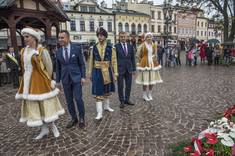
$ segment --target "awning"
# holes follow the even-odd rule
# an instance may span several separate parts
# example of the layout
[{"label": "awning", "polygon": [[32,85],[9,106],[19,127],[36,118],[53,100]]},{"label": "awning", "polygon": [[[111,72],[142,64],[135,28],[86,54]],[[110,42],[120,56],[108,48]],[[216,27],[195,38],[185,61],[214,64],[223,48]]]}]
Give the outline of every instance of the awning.
[{"label": "awning", "polygon": [[8,39],[0,39],[0,49],[4,50],[7,49],[8,49],[7,44],[8,43]]}]

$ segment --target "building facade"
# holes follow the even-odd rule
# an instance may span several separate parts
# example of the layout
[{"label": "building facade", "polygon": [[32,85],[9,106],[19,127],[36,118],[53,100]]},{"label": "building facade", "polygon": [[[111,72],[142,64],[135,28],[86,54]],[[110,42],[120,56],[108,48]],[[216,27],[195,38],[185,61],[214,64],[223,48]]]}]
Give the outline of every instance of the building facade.
[{"label": "building facade", "polygon": [[197,15],[196,22],[196,37],[199,41],[204,42],[206,42],[208,39],[208,19],[204,17],[204,11],[202,10],[200,10]]},{"label": "building facade", "polygon": [[212,21],[208,21],[208,40],[211,39],[216,39],[220,41],[221,44],[223,41],[223,37],[221,36],[223,36],[222,32],[219,28],[219,26],[216,22]]},{"label": "building facade", "polygon": [[113,29],[114,31],[114,15],[112,12],[108,12],[101,8],[99,6],[96,1],[97,0],[83,0],[75,4],[73,8],[69,8],[65,11],[67,15],[70,19],[71,21],[62,24],[61,28],[69,31],[70,33],[71,42],[75,44],[89,44],[91,45],[98,42],[96,35],[96,31],[98,27],[102,26],[103,28],[107,30],[108,34],[107,42],[114,44],[115,43]]}]

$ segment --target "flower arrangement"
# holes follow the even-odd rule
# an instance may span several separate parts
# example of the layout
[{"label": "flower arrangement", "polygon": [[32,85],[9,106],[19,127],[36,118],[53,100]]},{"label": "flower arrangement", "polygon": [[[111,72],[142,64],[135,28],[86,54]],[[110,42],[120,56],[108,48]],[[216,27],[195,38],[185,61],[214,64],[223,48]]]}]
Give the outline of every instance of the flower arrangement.
[{"label": "flower arrangement", "polygon": [[211,122],[207,129],[203,131],[198,134],[197,138],[192,138],[191,145],[192,146],[184,147],[184,155],[187,156],[200,156],[198,155],[207,156],[235,156],[235,143],[234,145],[235,137],[235,105],[234,103],[233,107],[226,109],[224,114],[223,114],[221,118],[215,121]]}]

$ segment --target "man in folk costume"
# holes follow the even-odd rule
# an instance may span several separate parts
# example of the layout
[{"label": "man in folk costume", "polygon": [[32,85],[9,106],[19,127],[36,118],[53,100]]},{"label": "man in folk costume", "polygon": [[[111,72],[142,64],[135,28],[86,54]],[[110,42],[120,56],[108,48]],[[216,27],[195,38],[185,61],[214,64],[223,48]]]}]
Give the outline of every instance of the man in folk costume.
[{"label": "man in folk costume", "polygon": [[17,53],[14,52],[14,48],[12,47],[9,48],[9,53],[7,53],[6,58],[6,63],[8,71],[11,73],[11,77],[13,82],[13,87],[15,88],[19,87],[19,72],[21,69],[20,59]]},{"label": "man in folk costume", "polygon": [[41,131],[39,135],[34,139],[40,139],[45,135],[49,134],[49,130],[46,123],[51,123],[51,129],[55,137],[57,137],[60,135],[54,121],[58,119],[60,115],[64,114],[65,112],[61,105],[57,95],[60,91],[55,86],[56,82],[51,79],[52,71],[52,64],[51,59],[47,50],[38,43],[40,39],[40,34],[34,29],[30,27],[25,27],[27,28],[22,29],[21,33],[27,46],[21,50],[21,59],[23,75],[18,93],[16,95],[16,99],[22,99],[22,105],[20,122],[26,122],[29,127],[41,126]]},{"label": "man in folk costume", "polygon": [[[104,110],[111,112],[115,111],[109,107],[109,97],[111,96],[111,92],[115,92],[115,87],[114,83],[116,82],[118,74],[117,69],[116,49],[106,42],[108,35],[107,31],[102,27],[101,27],[97,29],[97,36],[99,40],[99,43],[95,44],[91,49],[89,73],[90,75],[90,79],[92,82],[92,94],[96,101],[96,107],[98,114],[96,118],[94,119],[100,120],[102,117],[102,103],[104,103]],[[115,72],[113,76],[112,71]],[[113,69],[111,71],[111,66]]]}]

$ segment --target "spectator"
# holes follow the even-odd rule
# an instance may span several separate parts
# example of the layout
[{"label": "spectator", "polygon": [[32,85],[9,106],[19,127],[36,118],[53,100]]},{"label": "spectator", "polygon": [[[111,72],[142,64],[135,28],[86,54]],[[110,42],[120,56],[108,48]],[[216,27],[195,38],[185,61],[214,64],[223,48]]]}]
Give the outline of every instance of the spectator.
[{"label": "spectator", "polygon": [[221,50],[218,44],[215,46],[214,53],[214,63],[215,65],[219,65],[220,54]]},{"label": "spectator", "polygon": [[171,48],[169,45],[165,53],[166,54],[165,63],[165,67],[169,67],[170,66],[171,58],[171,54],[170,56],[171,52]]},{"label": "spectator", "polygon": [[205,51],[208,62],[208,65],[211,65],[213,63],[212,56],[214,49],[212,46],[211,42],[209,45],[210,46],[206,48],[206,51]]},{"label": "spectator", "polygon": [[181,51],[181,49],[180,45],[176,47],[177,52],[176,63],[177,65],[181,65],[180,55]]},{"label": "spectator", "polygon": [[175,68],[176,64],[176,59],[177,53],[176,46],[173,46],[173,47],[170,54],[171,54],[171,60],[173,63]]},{"label": "spectator", "polygon": [[189,59],[188,58],[190,50],[189,44],[186,44],[185,48],[186,60],[186,65],[189,64]]},{"label": "spectator", "polygon": [[6,61],[6,54],[4,53],[2,53],[2,57],[0,59],[1,64],[1,68],[0,72],[2,80],[2,83],[7,84],[7,83],[10,84],[11,82],[10,72],[7,70]]},{"label": "spectator", "polygon": [[200,52],[201,61],[201,65],[203,63],[205,63],[206,55],[205,53],[206,49],[206,45],[204,43],[200,49],[201,54]]},{"label": "spectator", "polygon": [[160,43],[158,50],[157,48],[157,54],[158,58],[157,56],[158,59],[157,60],[159,64],[161,64],[162,67],[163,65],[163,54],[165,51],[165,50]]}]

